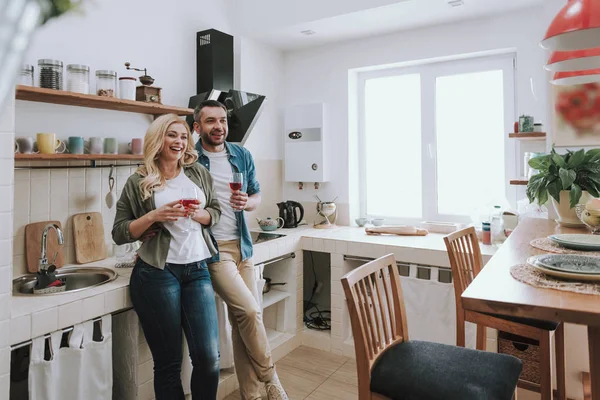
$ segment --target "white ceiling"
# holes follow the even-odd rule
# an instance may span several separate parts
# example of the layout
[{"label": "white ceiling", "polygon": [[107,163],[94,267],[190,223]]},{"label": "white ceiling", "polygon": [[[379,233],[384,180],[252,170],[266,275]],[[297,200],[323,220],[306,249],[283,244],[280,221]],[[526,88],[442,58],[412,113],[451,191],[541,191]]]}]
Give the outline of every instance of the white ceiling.
[{"label": "white ceiling", "polygon": [[[244,0],[238,4],[236,20],[238,29],[241,34],[272,45],[283,50],[291,50],[316,46],[339,41],[453,22],[504,13],[541,4],[543,0],[463,0],[464,5],[457,7],[451,7],[446,0],[307,0],[299,1],[277,0]],[[307,36],[299,32],[311,29],[315,34]]]}]

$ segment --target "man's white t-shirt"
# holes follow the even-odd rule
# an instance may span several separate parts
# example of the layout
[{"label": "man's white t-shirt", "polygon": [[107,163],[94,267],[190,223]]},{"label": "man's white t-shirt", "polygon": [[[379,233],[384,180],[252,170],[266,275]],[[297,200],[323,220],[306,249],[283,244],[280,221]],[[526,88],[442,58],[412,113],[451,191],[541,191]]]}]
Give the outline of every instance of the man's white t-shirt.
[{"label": "man's white t-shirt", "polygon": [[[185,264],[204,260],[211,257],[210,252],[202,234],[201,228],[201,224],[195,221],[191,220],[191,226],[199,230],[194,231],[182,232],[182,230],[187,229],[190,222],[187,218],[180,218],[176,221],[162,223],[172,236],[166,262],[177,264]],[[185,175],[182,169],[178,176],[170,180],[167,180],[164,188],[154,193],[156,207],[159,208],[168,203],[182,199],[182,188],[193,186],[197,190],[200,207],[204,208],[206,204],[206,197],[204,191]]]},{"label": "man's white t-shirt", "polygon": [[238,240],[240,237],[235,213],[231,205],[230,200],[232,192],[229,186],[229,183],[232,172],[232,167],[229,161],[228,155],[225,149],[220,152],[211,152],[207,151],[203,148],[202,153],[209,158],[210,166],[210,173],[213,179],[213,183],[221,208],[222,213],[219,223],[211,228],[212,233],[216,240],[222,241],[233,240]]}]

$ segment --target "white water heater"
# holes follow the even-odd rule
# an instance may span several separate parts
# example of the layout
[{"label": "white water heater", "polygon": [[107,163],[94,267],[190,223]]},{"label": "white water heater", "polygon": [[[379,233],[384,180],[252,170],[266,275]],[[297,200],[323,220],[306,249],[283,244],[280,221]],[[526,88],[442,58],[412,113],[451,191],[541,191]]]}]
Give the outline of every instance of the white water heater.
[{"label": "white water heater", "polygon": [[285,181],[292,182],[328,182],[328,172],[325,164],[324,127],[324,103],[314,103],[312,104],[296,105],[288,107],[285,112],[285,130],[284,145]]}]

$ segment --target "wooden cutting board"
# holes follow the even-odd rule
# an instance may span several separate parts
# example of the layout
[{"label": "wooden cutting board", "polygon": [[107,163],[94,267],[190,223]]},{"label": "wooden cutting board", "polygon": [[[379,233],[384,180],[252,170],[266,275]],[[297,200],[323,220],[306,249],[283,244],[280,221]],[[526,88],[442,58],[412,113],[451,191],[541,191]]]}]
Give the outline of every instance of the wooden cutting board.
[{"label": "wooden cutting board", "polygon": [[[26,258],[27,270],[31,273],[36,273],[38,270],[39,260],[41,253],[41,240],[44,227],[48,224],[55,224],[62,230],[61,222],[57,221],[46,221],[42,222],[32,223],[25,226],[25,236]],[[64,258],[63,247],[59,245],[56,232],[53,228],[48,231],[47,242],[47,250],[46,257],[51,264],[57,251],[58,254],[54,263],[58,269],[64,265]]]},{"label": "wooden cutting board", "polygon": [[73,216],[73,228],[76,262],[80,264],[106,259],[106,249],[105,245],[103,221],[101,214],[96,212],[77,214]]}]

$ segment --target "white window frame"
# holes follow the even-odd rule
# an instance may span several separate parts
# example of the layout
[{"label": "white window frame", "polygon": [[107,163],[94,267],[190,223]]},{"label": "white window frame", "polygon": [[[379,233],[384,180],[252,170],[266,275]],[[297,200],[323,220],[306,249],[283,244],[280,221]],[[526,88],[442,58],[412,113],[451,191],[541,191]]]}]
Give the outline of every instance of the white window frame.
[{"label": "white window frame", "polygon": [[[361,72],[357,75],[358,105],[358,161],[359,207],[360,215],[369,218],[386,218],[386,223],[397,223],[414,224],[425,220],[464,223],[470,223],[470,216],[445,215],[437,213],[437,156],[435,114],[435,100],[436,78],[449,75],[479,72],[502,69],[504,79],[504,130],[505,188],[506,198],[512,206],[516,206],[517,191],[509,182],[510,178],[517,176],[516,145],[508,136],[516,119],[516,78],[515,74],[516,54],[511,52],[492,56],[465,58],[454,61],[434,62],[416,66],[385,69]],[[365,82],[369,79],[411,74],[420,73],[421,89],[421,124],[422,218],[392,218],[388,216],[367,214],[366,173],[366,163],[365,144],[366,140],[365,119]],[[473,154],[473,168],[494,168],[495,166],[486,164],[485,154]],[[477,183],[469,181],[469,171],[465,171],[463,185],[472,185]],[[461,185],[457,184],[458,192]]]}]

